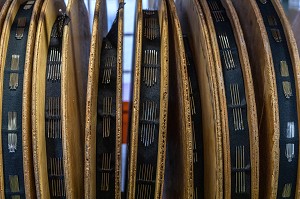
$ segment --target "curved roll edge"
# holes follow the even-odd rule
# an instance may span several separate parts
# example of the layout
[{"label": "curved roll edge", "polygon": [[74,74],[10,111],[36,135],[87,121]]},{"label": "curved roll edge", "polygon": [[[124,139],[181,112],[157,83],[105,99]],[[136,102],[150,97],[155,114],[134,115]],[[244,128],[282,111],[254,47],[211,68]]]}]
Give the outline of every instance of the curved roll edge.
[{"label": "curved roll edge", "polygon": [[88,14],[84,2],[81,0],[69,0],[66,11],[66,13],[71,19],[70,23],[64,27],[62,51],[62,66],[61,89],[62,126],[63,132],[62,136],[64,160],[64,171],[65,177],[66,195],[71,198],[81,198],[84,194],[84,150],[84,138],[86,91],[88,60],[90,44],[90,29],[88,19]]},{"label": "curved roll edge", "polygon": [[[0,40],[1,38],[2,28],[3,28],[5,17],[6,19],[7,13],[8,11],[12,2],[12,0],[2,0],[0,4]],[[2,41],[1,39],[0,41]]]},{"label": "curved roll edge", "polygon": [[161,0],[159,3],[159,7],[158,10],[160,14],[161,39],[161,45],[160,43],[161,51],[161,73],[160,104],[160,114],[159,119],[160,117],[159,125],[160,123],[159,130],[158,147],[157,164],[157,170],[156,177],[157,181],[155,189],[155,198],[159,198],[163,197],[163,192],[164,188],[166,160],[167,140],[167,128],[168,114],[169,92],[169,40],[168,23],[169,25],[167,14],[167,6],[165,0]]},{"label": "curved roll edge", "polygon": [[195,63],[197,74],[200,93],[202,112],[203,136],[203,142],[208,144],[204,144],[204,187],[205,191],[204,196],[206,198],[219,198],[223,197],[223,178],[222,135],[219,96],[217,88],[217,82],[215,69],[215,65],[212,46],[209,36],[208,26],[207,26],[201,6],[197,0],[180,0],[175,2],[181,21],[187,22],[186,26],[183,32],[187,32]]},{"label": "curved roll edge", "polygon": [[22,127],[23,153],[24,175],[24,180],[25,186],[26,198],[36,198],[36,190],[34,176],[33,156],[32,135],[32,124],[31,111],[32,105],[31,101],[32,93],[32,75],[34,52],[36,38],[36,34],[38,22],[42,5],[45,0],[37,0],[35,3],[32,15],[30,24],[27,44],[24,70],[23,97],[22,95],[23,100],[22,109]]},{"label": "curved roll edge", "polygon": [[[170,165],[168,169],[175,170],[169,174],[170,178],[168,181],[173,183],[174,187],[168,187],[167,193],[169,198],[179,197],[180,198],[193,198],[193,148],[191,120],[190,99],[188,76],[184,45],[182,36],[182,32],[174,1],[167,0],[169,22],[170,26],[169,32],[170,38],[170,65],[173,66],[170,70],[170,81],[174,83],[170,83],[170,96],[174,96],[170,100],[170,106],[173,110],[170,109],[168,138],[170,144],[168,150],[170,158],[174,165]],[[177,147],[176,149],[171,146],[172,144]],[[181,161],[177,161],[179,157]]]},{"label": "curved roll edge", "polygon": [[102,44],[103,39],[107,33],[107,24],[104,22],[107,21],[106,10],[106,1],[97,0],[95,5],[95,9],[92,29],[90,55],[88,72],[87,89],[86,112],[85,135],[85,155],[84,162],[85,160],[84,179],[84,188],[85,198],[96,198],[96,136],[97,114],[97,99],[98,93],[94,91],[98,91],[99,71],[100,59]]}]

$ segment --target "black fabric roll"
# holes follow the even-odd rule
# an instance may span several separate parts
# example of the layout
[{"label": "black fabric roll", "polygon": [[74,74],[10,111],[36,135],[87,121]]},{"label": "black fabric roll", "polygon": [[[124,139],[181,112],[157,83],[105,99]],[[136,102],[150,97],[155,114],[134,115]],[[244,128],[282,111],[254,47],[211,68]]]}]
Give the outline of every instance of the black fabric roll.
[{"label": "black fabric roll", "polygon": [[62,124],[61,115],[62,112],[61,107],[61,82],[62,60],[62,52],[63,34],[63,30],[64,26],[68,24],[70,20],[67,15],[60,15],[56,20],[53,26],[51,33],[50,43],[48,51],[48,58],[46,68],[46,79],[45,112],[45,133],[46,143],[47,163],[47,167],[49,186],[50,194],[51,198],[56,198],[65,199],[66,197],[65,182],[63,160],[63,153],[62,136],[64,132],[62,128]]},{"label": "black fabric roll", "polygon": [[236,41],[231,23],[223,6],[220,0],[207,0],[213,20],[216,32],[216,36],[218,43],[221,60],[227,106],[228,120],[230,145],[231,177],[231,198],[251,198],[251,175],[250,152],[250,143],[248,123],[247,112],[247,105],[243,74]]},{"label": "black fabric roll", "polygon": [[[280,148],[279,171],[277,198],[294,198],[297,180],[298,161],[299,149],[298,120],[295,81],[293,67],[289,50],[283,27],[279,17],[274,7],[272,2],[268,0],[264,4],[259,0],[257,0],[257,4],[262,16],[268,36],[271,49],[276,79],[279,110],[280,133],[279,148]],[[289,82],[291,87],[292,95],[288,97],[286,97],[283,87],[283,82]],[[289,159],[286,154],[287,144],[294,144],[293,157]],[[285,61],[287,65],[289,76],[282,76],[281,71],[281,61]],[[271,31],[278,30],[280,35],[281,39],[276,41]],[[293,130],[288,127],[288,122],[293,122]],[[289,137],[287,131],[293,131],[294,135]],[[286,197],[284,194],[285,190],[290,190],[290,195],[286,192]]]},{"label": "black fabric roll", "polygon": [[[24,199],[25,197],[24,177],[23,158],[22,133],[22,106],[23,90],[24,70],[26,51],[30,23],[34,5],[32,5],[29,9],[25,9],[27,2],[23,2],[20,6],[13,23],[11,27],[6,58],[3,82],[2,120],[2,143],[4,183],[5,198],[10,198],[14,196]],[[9,128],[8,113],[13,111],[16,115],[16,121],[12,122],[17,124],[15,129]],[[10,88],[10,82],[11,74],[18,74],[18,84],[15,88]],[[19,61],[17,70],[11,68],[13,54],[19,56]],[[20,26],[17,21],[22,18],[27,22],[21,26],[23,35],[19,34],[20,38],[17,38],[17,31]],[[17,136],[17,141],[15,146],[8,146],[10,141],[14,140],[13,136]],[[12,186],[10,182],[16,182],[15,186]]]}]

